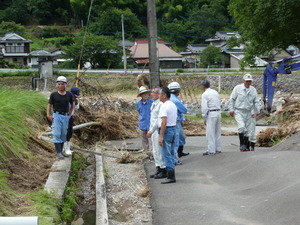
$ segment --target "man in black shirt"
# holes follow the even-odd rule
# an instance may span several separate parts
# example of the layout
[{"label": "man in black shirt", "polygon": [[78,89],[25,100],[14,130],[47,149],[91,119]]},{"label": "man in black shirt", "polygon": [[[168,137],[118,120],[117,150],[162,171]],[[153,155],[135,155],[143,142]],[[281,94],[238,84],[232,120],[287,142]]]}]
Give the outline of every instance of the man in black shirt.
[{"label": "man in black shirt", "polygon": [[[51,128],[52,128],[53,143],[54,143],[58,158],[64,158],[64,155],[62,153],[63,146],[66,139],[67,130],[68,126],[69,118],[74,107],[72,94],[66,90],[67,79],[63,76],[59,76],[56,81],[56,85],[58,90],[57,92],[53,92],[50,96],[47,108],[47,118],[52,124]],[[53,113],[51,117],[51,110],[53,107]]]}]

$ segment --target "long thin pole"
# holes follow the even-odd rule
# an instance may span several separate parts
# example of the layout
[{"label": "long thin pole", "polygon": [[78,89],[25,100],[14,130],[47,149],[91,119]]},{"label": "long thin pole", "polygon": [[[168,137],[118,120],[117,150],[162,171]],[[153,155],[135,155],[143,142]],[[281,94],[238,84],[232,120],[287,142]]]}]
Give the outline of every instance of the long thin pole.
[{"label": "long thin pole", "polygon": [[154,0],[147,0],[147,17],[148,29],[149,57],[149,61],[150,81],[150,88],[157,87],[161,86],[160,85],[160,78],[159,63],[159,59],[157,31],[156,7],[156,1]]},{"label": "long thin pole", "polygon": [[124,27],[124,17],[123,15],[121,16],[122,20],[122,39],[123,51],[123,55],[124,69],[124,73],[126,74],[127,58],[126,56],[125,43]]},{"label": "long thin pole", "polygon": [[84,47],[87,33],[88,31],[88,25],[90,17],[92,6],[93,4],[93,0],[91,0],[90,5],[90,6],[88,14],[87,22],[85,32],[84,34],[82,46],[80,54],[78,63],[77,74],[76,79],[75,86],[78,87],[78,81],[80,74],[80,65],[82,57]]}]

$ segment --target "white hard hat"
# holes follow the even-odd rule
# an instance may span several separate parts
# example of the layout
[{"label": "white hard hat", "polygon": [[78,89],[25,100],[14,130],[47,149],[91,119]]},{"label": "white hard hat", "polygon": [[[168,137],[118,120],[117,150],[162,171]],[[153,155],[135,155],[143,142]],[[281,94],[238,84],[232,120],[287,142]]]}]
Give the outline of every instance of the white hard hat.
[{"label": "white hard hat", "polygon": [[245,74],[243,77],[244,80],[247,81],[252,81],[253,79],[252,75],[250,74]]},{"label": "white hard hat", "polygon": [[67,83],[67,81],[66,77],[62,76],[59,76],[56,80],[56,82],[62,82]]},{"label": "white hard hat", "polygon": [[168,86],[169,89],[172,90],[176,89],[180,89],[180,86],[178,82],[171,82]]}]

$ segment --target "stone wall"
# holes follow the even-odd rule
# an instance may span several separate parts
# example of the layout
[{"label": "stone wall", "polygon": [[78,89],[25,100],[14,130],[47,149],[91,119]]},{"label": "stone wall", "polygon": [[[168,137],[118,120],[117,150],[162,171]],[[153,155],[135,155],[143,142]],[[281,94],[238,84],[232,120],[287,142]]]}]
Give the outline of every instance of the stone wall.
[{"label": "stone wall", "polygon": [[[280,91],[286,93],[294,92],[295,93],[300,93],[300,74],[288,74],[284,75],[278,75],[277,78],[277,83],[275,88],[275,92]],[[231,90],[235,87],[234,86],[242,82],[242,75],[225,75],[219,76],[213,75],[209,75],[205,77],[211,82],[211,87],[217,90],[218,90],[219,86],[219,81],[220,79],[220,84],[221,90]],[[253,75],[253,80],[254,78],[252,85],[257,89],[259,93],[263,93],[263,75]],[[201,83],[199,82],[194,82],[197,83]]]}]

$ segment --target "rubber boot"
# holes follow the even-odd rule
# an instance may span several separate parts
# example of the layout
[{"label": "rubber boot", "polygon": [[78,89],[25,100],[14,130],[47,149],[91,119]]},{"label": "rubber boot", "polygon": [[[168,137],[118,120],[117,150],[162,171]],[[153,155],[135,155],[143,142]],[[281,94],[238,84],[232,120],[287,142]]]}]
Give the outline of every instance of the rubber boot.
[{"label": "rubber boot", "polygon": [[191,153],[187,153],[183,152],[183,150],[184,146],[179,146],[178,148],[178,152],[177,153],[179,158],[183,156],[186,156],[190,154]]},{"label": "rubber boot", "polygon": [[254,142],[250,142],[250,151],[254,151],[255,149],[255,143]]},{"label": "rubber boot", "polygon": [[61,152],[64,157],[68,157],[69,155],[65,153],[64,154],[63,148],[64,150],[64,143],[60,143],[61,147]]},{"label": "rubber boot", "polygon": [[158,179],[167,178],[167,172],[165,168],[164,168],[160,170],[160,173],[154,176],[154,179]]},{"label": "rubber boot", "polygon": [[68,155],[72,155],[72,151],[70,149],[70,141],[66,141],[68,142],[65,142],[65,154]]},{"label": "rubber boot", "polygon": [[167,171],[167,179],[164,181],[160,183],[163,184],[176,183],[175,174],[175,170],[170,170],[172,171]]},{"label": "rubber boot", "polygon": [[159,166],[156,166],[156,173],[155,173],[151,175],[150,174],[150,178],[153,178],[160,173],[161,169]]},{"label": "rubber boot", "polygon": [[250,151],[250,148],[249,137],[244,136],[244,142],[245,150],[243,151]]},{"label": "rubber boot", "polygon": [[64,158],[64,155],[62,153],[61,143],[54,143],[56,151],[57,151],[57,158],[62,159]]},{"label": "rubber boot", "polygon": [[250,141],[247,141],[246,145],[246,149],[249,150],[250,150]]},{"label": "rubber boot", "polygon": [[240,147],[240,151],[245,151],[246,147],[244,144],[244,133],[239,133]]}]

